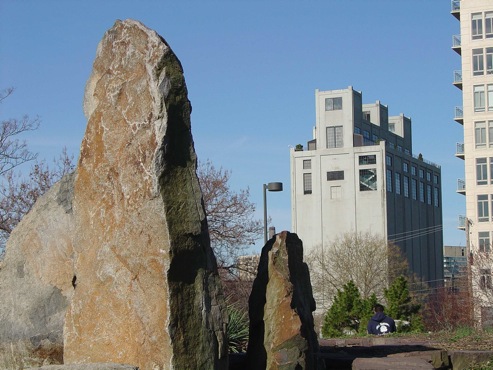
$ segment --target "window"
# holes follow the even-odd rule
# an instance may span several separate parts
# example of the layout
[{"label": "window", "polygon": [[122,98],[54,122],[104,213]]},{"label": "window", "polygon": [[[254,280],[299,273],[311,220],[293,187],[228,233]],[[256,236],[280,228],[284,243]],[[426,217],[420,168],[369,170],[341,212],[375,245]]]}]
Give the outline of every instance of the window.
[{"label": "window", "polygon": [[474,89],[474,108],[475,112],[483,112],[485,109],[485,96],[484,85],[475,85],[473,89]]},{"label": "window", "polygon": [[439,176],[435,174],[434,175],[433,177],[434,181],[433,180],[434,184],[438,184],[439,182]]},{"label": "window", "polygon": [[388,129],[390,132],[395,133],[395,124],[393,123],[389,123],[388,128]]},{"label": "window", "polygon": [[354,133],[357,134],[361,134],[361,129],[359,127],[355,127],[354,129]]},{"label": "window", "polygon": [[412,198],[413,200],[417,200],[417,181],[415,179],[411,179],[412,191]]},{"label": "window", "polygon": [[395,175],[395,193],[397,194],[401,194],[401,179],[400,174],[396,172]]},{"label": "window", "polygon": [[493,38],[493,12],[485,12],[485,37],[488,38]]},{"label": "window", "polygon": [[493,147],[493,121],[489,121],[488,124],[488,143],[489,147]]},{"label": "window", "polygon": [[420,178],[424,178],[424,170],[423,169],[419,169],[419,176]]},{"label": "window", "polygon": [[477,196],[478,216],[478,221],[481,222],[488,222],[489,220],[489,214],[488,199],[488,195],[479,195]]},{"label": "window", "polygon": [[488,107],[488,111],[493,111],[493,84],[488,84],[487,87],[487,91]]},{"label": "window", "polygon": [[424,184],[425,183],[421,182],[419,184],[419,195],[420,201],[424,203],[425,199],[424,188]]},{"label": "window", "polygon": [[311,160],[309,159],[307,160],[303,160],[303,169],[311,169]]},{"label": "window", "polygon": [[493,158],[490,158],[490,183],[493,184]]},{"label": "window", "polygon": [[370,135],[369,131],[365,130],[363,132],[363,136],[364,138],[369,140],[370,136]]},{"label": "window", "polygon": [[492,289],[493,286],[492,283],[491,269],[480,269],[480,288],[484,290],[488,289]]},{"label": "window", "polygon": [[363,156],[359,156],[359,165],[363,165],[376,164],[376,155],[367,155]]},{"label": "window", "polygon": [[310,173],[304,173],[303,176],[303,184],[304,194],[312,194],[312,174]]},{"label": "window", "polygon": [[485,148],[486,146],[486,126],[484,121],[480,122],[475,122],[475,144],[476,148]]},{"label": "window", "polygon": [[485,158],[477,158],[476,161],[476,175],[477,185],[486,185],[488,184],[487,163],[487,159]]},{"label": "window", "polygon": [[431,172],[427,172],[426,175],[426,177],[427,181],[431,181]]},{"label": "window", "polygon": [[488,230],[487,232],[480,232],[478,233],[479,239],[479,251],[482,252],[490,252],[491,247],[490,246],[490,238]]},{"label": "window", "polygon": [[388,166],[392,166],[392,157],[388,155],[386,155],[386,165]]},{"label": "window", "polygon": [[427,204],[430,205],[432,204],[432,198],[431,185],[426,185],[427,193],[426,191]]},{"label": "window", "polygon": [[492,47],[488,47],[487,49],[486,47],[486,74],[493,74],[493,49]]},{"label": "window", "polygon": [[331,199],[338,199],[342,198],[342,187],[340,186],[331,186],[330,189],[330,193]]},{"label": "window", "polygon": [[435,187],[434,190],[434,205],[435,207],[439,207],[439,189]]},{"label": "window", "polygon": [[400,153],[401,152],[403,151],[403,147],[401,145],[397,145],[397,149]]},{"label": "window", "polygon": [[344,171],[330,171],[328,172],[327,173],[327,181],[333,181],[340,180],[344,180]]},{"label": "window", "polygon": [[386,180],[387,190],[388,192],[392,192],[392,174],[391,170],[387,169],[386,172]]},{"label": "window", "polygon": [[365,120],[369,122],[370,122],[371,118],[370,112],[368,111],[364,111],[363,114],[363,120]]},{"label": "window", "polygon": [[331,127],[327,127],[327,148],[339,148],[343,147],[343,127],[341,126],[329,126]]},{"label": "window", "polygon": [[327,111],[338,110],[342,110],[342,97],[338,97],[334,98],[326,98],[325,101],[325,110]]},{"label": "window", "polygon": [[473,49],[472,52],[473,72],[473,76],[483,75],[484,73],[484,58],[483,51],[482,47],[477,49]]},{"label": "window", "polygon": [[359,172],[360,191],[372,191],[377,190],[377,170],[375,169],[361,169]]},{"label": "window", "polygon": [[409,178],[407,176],[403,176],[403,188],[404,196],[407,198],[409,198]]},{"label": "window", "polygon": [[403,171],[407,173],[408,171],[408,164],[407,162],[403,162]]},{"label": "window", "polygon": [[481,39],[483,36],[482,15],[482,13],[472,13],[472,18],[471,22],[472,30],[472,39]]},{"label": "window", "polygon": [[411,169],[411,174],[414,176],[416,176],[416,172],[417,170],[416,166],[412,166]]},{"label": "window", "polygon": [[375,143],[377,143],[379,140],[378,136],[376,134],[372,134],[372,141]]}]

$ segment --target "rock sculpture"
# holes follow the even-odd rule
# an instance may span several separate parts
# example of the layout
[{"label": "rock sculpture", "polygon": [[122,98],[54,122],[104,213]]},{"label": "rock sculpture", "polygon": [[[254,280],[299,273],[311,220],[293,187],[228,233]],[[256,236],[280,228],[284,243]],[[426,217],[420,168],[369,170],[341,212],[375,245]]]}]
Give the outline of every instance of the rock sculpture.
[{"label": "rock sculpture", "polygon": [[[196,172],[196,161],[190,123],[191,107],[180,61],[160,36],[137,21],[117,21],[105,34],[98,47],[92,73],[86,85],[84,109],[88,122],[73,183],[70,207],[63,202],[53,203],[60,190],[54,189],[35,205],[31,219],[51,220],[37,227],[27,220],[12,234],[25,237],[9,242],[5,270],[22,270],[34,287],[42,285],[47,291],[40,293],[39,306],[45,305],[49,294],[59,301],[54,314],[58,320],[48,332],[60,333],[60,313],[66,309],[63,331],[64,343],[64,360],[65,364],[107,362],[132,364],[142,369],[226,369],[228,360],[225,333],[226,314],[214,256],[210,247],[206,219]],[[17,266],[10,266],[9,256],[17,247],[25,260],[17,259]],[[37,254],[40,266],[53,255],[57,257],[52,266],[37,268],[32,253]],[[37,330],[26,331],[11,329],[21,335],[32,336]],[[2,308],[0,316],[14,322],[12,312],[5,313]],[[57,214],[45,214],[43,207],[52,207]]]},{"label": "rock sculpture", "polygon": [[273,238],[263,247],[257,274],[249,301],[250,335],[247,353],[247,369],[321,369],[321,363],[318,358],[319,346],[315,331],[312,313],[315,309],[315,303],[312,292],[308,268],[303,261],[303,249],[301,240],[295,234],[284,231]]}]

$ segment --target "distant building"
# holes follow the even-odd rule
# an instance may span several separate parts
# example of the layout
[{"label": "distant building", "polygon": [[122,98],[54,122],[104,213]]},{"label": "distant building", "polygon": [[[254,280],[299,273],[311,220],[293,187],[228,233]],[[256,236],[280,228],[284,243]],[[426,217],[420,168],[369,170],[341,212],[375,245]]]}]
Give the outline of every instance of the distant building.
[{"label": "distant building", "polygon": [[444,246],[443,251],[444,279],[444,285],[446,288],[454,290],[454,291],[464,287],[463,284],[467,277],[467,256],[466,247],[454,246]]},{"label": "distant building", "polygon": [[452,39],[452,47],[461,57],[461,70],[454,71],[454,83],[462,92],[462,106],[455,108],[455,120],[463,126],[464,143],[457,143],[456,156],[464,161],[465,178],[458,181],[458,192],[465,195],[466,211],[459,219],[459,228],[465,230],[467,246],[472,255],[471,280],[475,301],[475,316],[483,326],[493,326],[493,311],[492,282],[493,259],[485,257],[491,254],[491,243],[493,236],[493,0],[453,0],[451,12],[460,22],[460,35],[454,35]]},{"label": "distant building", "polygon": [[237,262],[238,277],[240,281],[253,281],[257,275],[257,271],[260,258],[260,255],[246,255],[238,257]]},{"label": "distant building", "polygon": [[292,229],[303,241],[305,254],[309,254],[311,249],[319,247],[328,252],[331,244],[337,236],[349,232],[373,232],[398,245],[406,256],[412,270],[424,281],[434,283],[443,280],[443,250],[441,192],[441,167],[424,159],[422,155],[414,155],[412,150],[411,119],[403,115],[388,117],[388,107],[379,102],[368,104],[362,104],[362,93],[350,88],[340,90],[322,91],[316,90],[316,122],[313,131],[313,139],[308,142],[305,151],[299,146],[291,150],[291,183]]}]

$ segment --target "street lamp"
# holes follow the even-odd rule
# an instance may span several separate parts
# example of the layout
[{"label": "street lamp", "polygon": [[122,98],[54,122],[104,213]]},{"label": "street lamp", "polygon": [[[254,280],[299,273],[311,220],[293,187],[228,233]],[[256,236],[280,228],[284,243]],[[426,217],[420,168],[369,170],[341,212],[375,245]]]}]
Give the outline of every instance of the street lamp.
[{"label": "street lamp", "polygon": [[282,191],[283,189],[283,184],[280,182],[271,182],[267,184],[263,184],[263,194],[264,216],[264,246],[267,242],[267,202],[266,191]]}]

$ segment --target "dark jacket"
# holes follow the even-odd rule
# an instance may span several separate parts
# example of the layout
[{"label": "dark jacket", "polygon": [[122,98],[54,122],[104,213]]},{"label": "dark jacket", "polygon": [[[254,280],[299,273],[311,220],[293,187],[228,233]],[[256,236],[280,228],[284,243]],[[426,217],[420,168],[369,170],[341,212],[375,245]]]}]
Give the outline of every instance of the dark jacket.
[{"label": "dark jacket", "polygon": [[396,327],[395,322],[392,318],[387,316],[382,312],[377,312],[370,320],[367,327],[368,333],[371,334],[379,335],[391,333],[396,331]]}]

